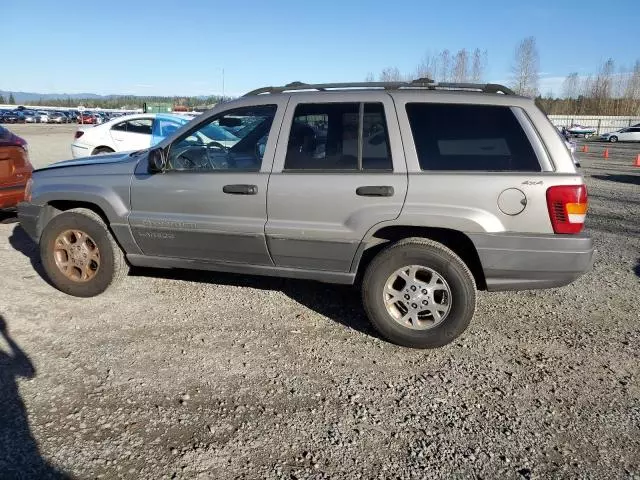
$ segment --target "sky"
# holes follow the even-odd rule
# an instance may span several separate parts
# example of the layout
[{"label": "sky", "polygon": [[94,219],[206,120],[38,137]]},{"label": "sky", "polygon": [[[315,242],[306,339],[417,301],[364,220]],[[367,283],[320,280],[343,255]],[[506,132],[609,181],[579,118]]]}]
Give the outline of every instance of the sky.
[{"label": "sky", "polygon": [[612,56],[618,67],[631,67],[640,56],[640,32],[637,0],[590,1],[532,0],[523,1],[459,0],[452,2],[421,0],[386,1],[380,0],[357,1],[341,0],[298,1],[138,0],[57,0],[1,0],[0,5],[0,26],[4,61],[12,66],[0,70],[0,90],[46,93],[81,93],[155,95],[210,95],[224,93],[232,97],[265,85],[282,85],[296,80],[310,83],[363,81],[369,71],[377,75],[384,67],[397,67],[403,74],[413,72],[425,54],[478,48],[489,53],[485,81],[508,83],[515,47],[526,36],[535,36],[540,57],[540,92],[561,95],[562,81],[571,72],[587,75],[595,72],[601,62]]}]

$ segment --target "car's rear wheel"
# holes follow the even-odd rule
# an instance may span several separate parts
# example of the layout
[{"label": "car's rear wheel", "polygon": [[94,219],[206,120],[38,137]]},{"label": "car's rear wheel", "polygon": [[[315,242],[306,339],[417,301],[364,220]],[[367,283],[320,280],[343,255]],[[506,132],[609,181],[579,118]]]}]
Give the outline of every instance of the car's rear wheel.
[{"label": "car's rear wheel", "polygon": [[609,142],[611,143],[615,143],[618,142],[618,137],[616,136],[612,136],[609,138]]},{"label": "car's rear wheel", "polygon": [[114,153],[114,150],[108,147],[97,147],[92,153],[92,155],[100,155]]},{"label": "car's rear wheel", "polygon": [[56,216],[46,225],[40,240],[40,251],[43,267],[52,284],[61,291],[70,295],[81,297],[90,297],[102,293],[110,286],[120,282],[128,273],[129,268],[122,251],[115,241],[101,217],[91,210],[85,209],[72,209]]},{"label": "car's rear wheel", "polygon": [[377,255],[368,267],[364,275],[362,295],[366,312],[373,325],[383,337],[399,345],[417,348],[435,348],[449,343],[465,331],[474,314],[476,303],[476,289],[474,277],[464,262],[450,249],[432,240],[420,238],[409,238],[392,245]]}]

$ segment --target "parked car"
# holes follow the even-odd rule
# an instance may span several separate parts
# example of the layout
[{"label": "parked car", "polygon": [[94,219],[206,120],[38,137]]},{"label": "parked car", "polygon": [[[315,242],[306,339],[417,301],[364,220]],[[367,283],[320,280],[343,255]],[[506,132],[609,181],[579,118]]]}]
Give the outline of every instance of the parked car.
[{"label": "parked car", "polygon": [[30,110],[22,110],[21,112],[24,118],[25,123],[40,123],[41,121],[41,117],[37,112]]},{"label": "parked car", "polygon": [[49,117],[49,122],[52,123],[59,123],[57,124],[67,123],[71,120],[69,118],[65,113],[61,112],[50,112]]},{"label": "parked car", "polygon": [[[74,158],[92,155],[116,152],[138,150],[153,146],[191,120],[191,117],[171,114],[137,114],[119,117],[104,124],[89,128],[78,128],[71,149]],[[208,135],[208,141],[215,141],[226,147],[230,147],[238,141],[238,137],[226,131],[221,127],[212,124],[202,135]]]},{"label": "parked car", "polygon": [[[189,268],[292,277],[347,284],[361,284],[363,304],[369,319],[382,336],[401,345],[426,349],[447,344],[464,332],[475,313],[477,288],[492,291],[558,287],[570,283],[591,268],[594,250],[591,238],[582,232],[587,209],[587,188],[560,136],[532,99],[516,96],[506,87],[491,85],[446,84],[446,88],[423,80],[408,83],[368,84],[293,85],[263,88],[219,105],[186,124],[151,149],[61,162],[35,172],[27,201],[19,206],[20,225],[39,245],[42,265],[52,284],[69,295],[93,297],[124,278],[129,265],[162,268]],[[237,121],[254,127],[230,147],[209,139],[209,128],[239,125]]]},{"label": "parked car", "polygon": [[20,111],[16,110],[7,111],[3,112],[1,119],[2,123],[25,123],[25,119],[24,114]]},{"label": "parked car", "polygon": [[603,134],[600,137],[601,140],[606,141],[613,143],[620,141],[640,141],[640,127],[635,126],[621,129],[616,131]]},{"label": "parked car", "polygon": [[91,113],[85,112],[81,114],[78,117],[77,123],[86,124],[92,125],[97,123],[96,120],[95,115]]},{"label": "parked car", "polygon": [[40,118],[40,123],[48,123],[49,121],[49,116],[50,112],[46,111],[38,111],[37,114]]},{"label": "parked car", "polygon": [[26,141],[20,137],[14,134],[4,127],[0,126],[0,209],[5,209],[14,207],[24,199],[25,187],[32,174],[33,169],[29,159]]}]

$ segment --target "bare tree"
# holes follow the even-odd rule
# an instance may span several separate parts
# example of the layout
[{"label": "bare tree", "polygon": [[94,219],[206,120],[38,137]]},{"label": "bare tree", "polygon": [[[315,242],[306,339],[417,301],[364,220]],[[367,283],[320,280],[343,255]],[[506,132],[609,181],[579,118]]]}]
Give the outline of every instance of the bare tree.
[{"label": "bare tree", "polygon": [[468,53],[466,49],[462,49],[457,52],[454,60],[452,72],[452,80],[455,82],[467,82],[469,78],[469,57]]},{"label": "bare tree", "polygon": [[418,65],[416,69],[416,78],[428,78],[433,80],[437,80],[438,70],[438,63],[439,58],[438,55],[425,54],[421,61]]},{"label": "bare tree", "polygon": [[563,83],[562,92],[563,96],[568,99],[573,99],[577,98],[579,91],[580,85],[580,81],[577,71],[569,74],[566,78]]},{"label": "bare tree", "polygon": [[599,115],[605,115],[610,113],[609,110],[610,100],[612,95],[613,83],[612,78],[615,68],[614,60],[610,58],[600,66],[597,74],[591,85],[590,97],[595,100],[595,106]]},{"label": "bare tree", "polygon": [[374,74],[372,72],[368,72],[365,78],[365,82],[373,82],[375,81]]},{"label": "bare tree", "polygon": [[383,69],[378,79],[382,82],[395,82],[402,81],[403,79],[402,75],[397,67],[388,67]]},{"label": "bare tree", "polygon": [[473,54],[471,77],[472,82],[478,82],[482,81],[487,63],[487,54],[486,50],[482,53],[480,49],[476,48]]},{"label": "bare tree", "polygon": [[531,36],[524,39],[519,43],[515,51],[514,58],[514,62],[512,66],[512,86],[516,93],[529,96],[535,96],[538,94],[539,74],[539,57],[535,37]]},{"label": "bare tree", "polygon": [[624,94],[624,96],[628,103],[628,113],[631,115],[640,115],[640,60],[637,60],[627,82]]},{"label": "bare tree", "polygon": [[445,49],[440,53],[439,60],[440,60],[439,77],[437,80],[444,82],[448,82],[451,77],[451,55],[449,50]]}]

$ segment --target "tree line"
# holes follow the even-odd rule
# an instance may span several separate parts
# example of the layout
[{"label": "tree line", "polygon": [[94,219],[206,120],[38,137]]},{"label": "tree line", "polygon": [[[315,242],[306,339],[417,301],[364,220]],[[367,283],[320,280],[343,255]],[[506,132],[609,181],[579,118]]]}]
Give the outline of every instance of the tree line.
[{"label": "tree line", "polygon": [[[81,105],[88,109],[136,109],[141,108],[145,102],[147,105],[162,104],[167,104],[175,106],[183,106],[189,108],[210,106],[229,99],[229,98],[216,95],[208,96],[191,97],[185,96],[145,96],[125,95],[119,96],[115,95],[101,98],[73,98],[69,97],[52,99],[46,99],[42,98],[23,102],[19,104],[27,106],[31,105],[48,106],[66,108],[74,108]],[[16,102],[12,93],[10,93],[7,104],[15,105]],[[5,104],[4,97],[0,94],[0,104]]]},{"label": "tree line", "polygon": [[[519,42],[515,49],[510,66],[510,76],[508,86],[518,94],[536,98],[536,102],[547,114],[640,116],[640,58],[631,69],[616,68],[614,60],[610,58],[601,64],[594,75],[581,76],[576,72],[570,73],[564,81],[560,98],[549,91],[543,96],[540,90],[540,58],[536,43],[535,37],[526,37]],[[469,50],[464,48],[455,52],[446,49],[436,53],[425,55],[412,72],[403,73],[396,67],[386,67],[377,75],[377,80],[383,82],[407,81],[420,78],[428,78],[438,82],[473,83],[484,83],[488,60],[488,52],[479,49]],[[366,81],[375,81],[376,77],[370,72],[366,77]]]}]

